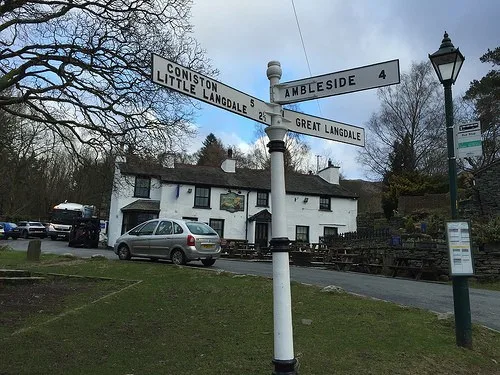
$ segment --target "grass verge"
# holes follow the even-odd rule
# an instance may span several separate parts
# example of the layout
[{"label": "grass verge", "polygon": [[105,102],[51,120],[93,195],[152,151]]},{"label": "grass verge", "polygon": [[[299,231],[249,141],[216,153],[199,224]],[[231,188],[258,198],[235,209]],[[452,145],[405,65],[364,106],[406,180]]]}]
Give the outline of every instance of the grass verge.
[{"label": "grass verge", "polygon": [[[272,280],[264,278],[229,274],[188,267],[176,267],[170,264],[138,261],[127,262],[84,260],[44,255],[40,263],[27,263],[23,253],[1,251],[0,268],[20,268],[34,271],[143,281],[120,292],[120,281],[115,285],[97,282],[85,290],[77,290],[60,302],[60,309],[38,319],[35,311],[22,318],[20,324],[9,331],[2,327],[0,346],[0,358],[8,358],[0,369],[1,374],[206,374],[268,374],[272,371],[273,343]],[[418,309],[400,307],[389,303],[356,297],[348,294],[324,293],[319,288],[292,283],[292,306],[294,322],[294,346],[301,374],[500,374],[500,335],[478,326],[473,327],[474,351],[455,347],[454,320],[438,320],[435,315]],[[60,314],[67,312],[57,319],[42,325],[43,320]],[[33,328],[12,335],[20,326]],[[95,303],[91,302],[107,294],[111,294]]]}]

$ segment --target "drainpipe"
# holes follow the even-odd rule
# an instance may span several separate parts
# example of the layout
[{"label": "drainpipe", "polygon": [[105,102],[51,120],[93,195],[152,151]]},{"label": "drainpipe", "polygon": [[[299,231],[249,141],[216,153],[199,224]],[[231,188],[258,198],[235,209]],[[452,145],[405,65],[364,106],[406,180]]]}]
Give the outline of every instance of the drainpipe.
[{"label": "drainpipe", "polygon": [[249,195],[251,191],[249,190],[247,191],[246,208],[246,212],[245,229],[245,240],[248,241],[248,223],[249,201]]}]

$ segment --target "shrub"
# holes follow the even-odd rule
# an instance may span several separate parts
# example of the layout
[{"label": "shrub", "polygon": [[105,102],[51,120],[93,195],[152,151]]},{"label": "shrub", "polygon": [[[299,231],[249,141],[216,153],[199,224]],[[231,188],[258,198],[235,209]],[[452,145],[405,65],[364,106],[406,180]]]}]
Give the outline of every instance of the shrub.
[{"label": "shrub", "polygon": [[472,228],[472,235],[474,240],[479,244],[491,243],[500,242],[500,216],[497,216],[489,220],[484,220],[473,223]]},{"label": "shrub", "polygon": [[407,233],[414,233],[415,231],[415,224],[412,218],[411,217],[407,219],[405,225],[405,229]]}]

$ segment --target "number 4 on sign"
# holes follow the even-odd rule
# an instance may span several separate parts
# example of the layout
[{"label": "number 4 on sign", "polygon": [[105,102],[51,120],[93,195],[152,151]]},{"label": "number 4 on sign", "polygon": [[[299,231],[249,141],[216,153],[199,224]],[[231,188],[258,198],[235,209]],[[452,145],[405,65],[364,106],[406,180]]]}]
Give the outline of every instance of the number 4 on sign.
[{"label": "number 4 on sign", "polygon": [[386,79],[386,77],[385,70],[382,70],[379,75],[379,78]]}]

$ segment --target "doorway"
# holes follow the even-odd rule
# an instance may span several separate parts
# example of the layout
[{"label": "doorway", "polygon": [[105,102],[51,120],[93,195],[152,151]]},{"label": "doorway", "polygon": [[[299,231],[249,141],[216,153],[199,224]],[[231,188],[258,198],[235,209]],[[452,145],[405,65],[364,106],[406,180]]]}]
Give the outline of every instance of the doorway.
[{"label": "doorway", "polygon": [[268,247],[268,227],[269,223],[265,222],[258,222],[256,223],[255,232],[255,247],[258,248],[264,248]]}]

